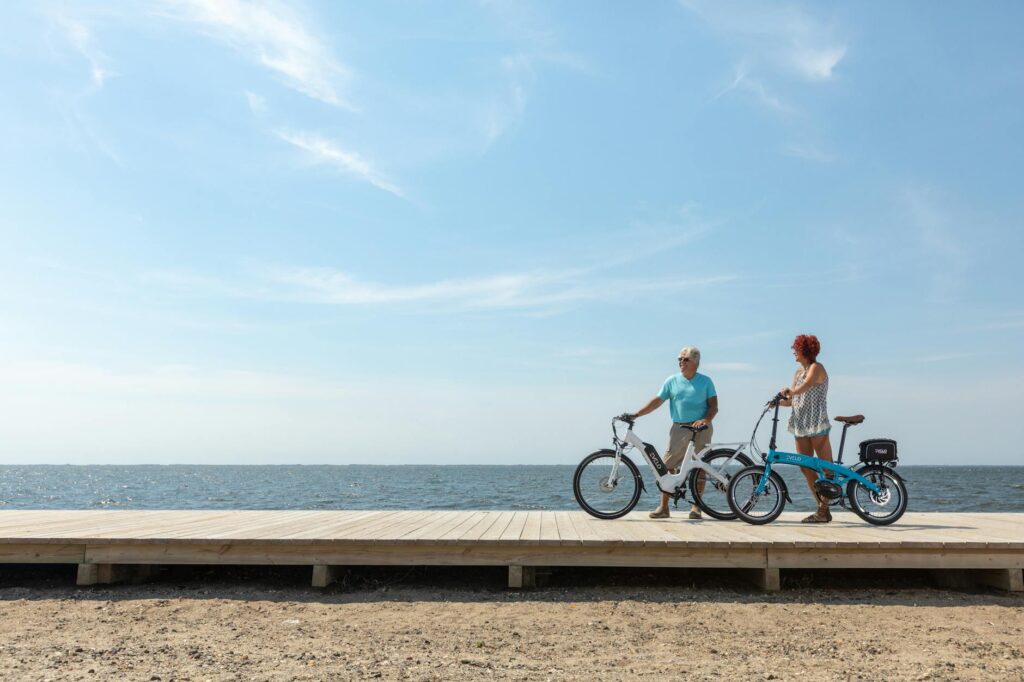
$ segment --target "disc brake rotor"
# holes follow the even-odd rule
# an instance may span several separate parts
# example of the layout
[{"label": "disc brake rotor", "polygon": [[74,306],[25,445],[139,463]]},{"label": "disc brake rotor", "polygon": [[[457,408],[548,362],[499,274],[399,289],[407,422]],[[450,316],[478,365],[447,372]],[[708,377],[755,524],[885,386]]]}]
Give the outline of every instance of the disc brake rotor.
[{"label": "disc brake rotor", "polygon": [[617,482],[609,477],[602,477],[599,482],[599,489],[604,492],[612,492],[615,488]]},{"label": "disc brake rotor", "polygon": [[879,505],[885,505],[891,500],[891,491],[887,488],[882,488],[879,493],[870,492],[871,501]]}]

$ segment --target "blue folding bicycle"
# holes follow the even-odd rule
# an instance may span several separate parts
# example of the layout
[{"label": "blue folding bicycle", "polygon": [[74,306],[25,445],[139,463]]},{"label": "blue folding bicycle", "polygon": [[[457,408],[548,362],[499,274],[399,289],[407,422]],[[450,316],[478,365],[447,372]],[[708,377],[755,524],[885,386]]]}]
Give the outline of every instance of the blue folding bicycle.
[{"label": "blue folding bicycle", "polygon": [[844,496],[852,511],[863,520],[875,525],[888,525],[898,520],[906,511],[908,497],[905,482],[893,469],[898,463],[895,441],[888,439],[869,439],[860,444],[860,463],[856,469],[842,466],[842,454],[848,427],[865,421],[863,416],[837,417],[836,421],[845,424],[837,463],[832,463],[810,456],[776,450],[780,402],[785,397],[780,393],[769,401],[757,422],[751,441],[752,450],[758,427],[769,410],[774,410],[772,432],[768,452],[762,455],[764,465],[753,465],[736,472],[729,483],[726,495],[729,507],[742,520],[757,525],[771,523],[782,513],[787,500],[792,502],[785,481],[772,467],[777,464],[795,465],[815,471],[818,475],[815,485],[815,493],[824,500],[841,503]]}]

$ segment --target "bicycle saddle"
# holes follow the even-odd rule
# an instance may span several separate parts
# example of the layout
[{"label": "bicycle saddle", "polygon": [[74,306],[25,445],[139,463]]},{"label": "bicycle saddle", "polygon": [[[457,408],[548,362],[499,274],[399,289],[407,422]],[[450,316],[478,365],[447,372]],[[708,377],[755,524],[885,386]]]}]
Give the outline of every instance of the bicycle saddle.
[{"label": "bicycle saddle", "polygon": [[866,418],[862,415],[856,415],[852,416],[838,416],[833,419],[838,422],[854,425],[862,423]]}]

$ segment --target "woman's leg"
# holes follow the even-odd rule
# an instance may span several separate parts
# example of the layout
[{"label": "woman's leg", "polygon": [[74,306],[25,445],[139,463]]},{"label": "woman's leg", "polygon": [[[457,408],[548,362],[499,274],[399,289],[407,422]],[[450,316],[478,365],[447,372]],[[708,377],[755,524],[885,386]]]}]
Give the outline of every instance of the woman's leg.
[{"label": "woman's leg", "polygon": [[[816,457],[830,463],[834,462],[829,436],[826,432],[826,434],[809,438],[810,443],[814,451]],[[829,507],[828,500],[816,496],[818,503],[818,516],[831,518]],[[833,473],[829,471],[825,471],[824,476],[829,479],[833,478]]]},{"label": "woman's leg", "polygon": [[[812,439],[808,437],[795,437],[797,454],[809,456],[814,456],[814,449],[812,443]],[[814,484],[817,478],[816,471],[802,467],[800,469],[805,477],[808,486],[812,494],[817,499],[815,492]]]},{"label": "woman's leg", "polygon": [[820,436],[816,436],[809,439],[813,448],[815,455],[819,458],[830,463],[834,461],[829,437],[828,433]]}]

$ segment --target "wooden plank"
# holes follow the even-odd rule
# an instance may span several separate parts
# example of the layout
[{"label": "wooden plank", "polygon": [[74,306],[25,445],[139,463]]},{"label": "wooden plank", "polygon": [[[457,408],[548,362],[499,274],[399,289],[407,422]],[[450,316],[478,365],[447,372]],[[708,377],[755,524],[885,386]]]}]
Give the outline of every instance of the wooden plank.
[{"label": "wooden plank", "polygon": [[459,536],[458,541],[460,543],[475,542],[495,524],[501,518],[501,513],[492,511],[481,512],[482,517],[478,521]]},{"label": "wooden plank", "polygon": [[515,512],[509,511],[504,511],[499,513],[498,517],[492,525],[477,538],[476,542],[481,543],[490,543],[499,542],[503,534],[515,516]]},{"label": "wooden plank", "polygon": [[827,549],[795,549],[785,550],[770,548],[767,551],[768,567],[780,568],[894,568],[939,569],[1024,568],[1024,553],[1011,551],[996,553],[989,551],[938,549],[884,549],[876,550],[849,548]]},{"label": "wooden plank", "polygon": [[414,511],[396,511],[392,512],[380,512],[373,518],[364,523],[349,529],[344,533],[344,539],[350,541],[367,541],[384,544],[395,544],[405,535],[430,523],[432,519],[432,515]]},{"label": "wooden plank", "polygon": [[556,518],[556,512],[552,511],[541,511],[541,525],[539,538],[540,544],[562,544]]},{"label": "wooden plank", "polygon": [[526,518],[523,529],[519,538],[519,542],[527,544],[540,544],[541,524],[542,512],[536,511],[525,512]]},{"label": "wooden plank", "polygon": [[365,510],[352,512],[334,512],[316,524],[311,526],[305,530],[292,533],[291,538],[295,540],[329,540],[344,537],[347,531],[368,520],[382,513],[378,511]]},{"label": "wooden plank", "polygon": [[436,540],[438,536],[451,529],[451,527],[458,524],[462,519],[465,512],[449,511],[437,513],[432,516],[429,523],[417,529],[404,534],[399,539],[400,543],[417,542],[430,543]]},{"label": "wooden plank", "polygon": [[0,563],[10,564],[17,563],[34,564],[83,563],[86,544],[56,544],[48,543],[18,544],[0,544]]},{"label": "wooden plank", "polygon": [[577,545],[582,543],[572,522],[570,513],[563,511],[554,512],[554,517],[557,529],[560,544],[565,545]]},{"label": "wooden plank", "polygon": [[527,513],[520,511],[515,512],[510,522],[503,532],[499,539],[502,542],[509,542],[518,543],[527,519]]},{"label": "wooden plank", "polygon": [[578,546],[503,544],[479,544],[465,545],[417,544],[383,545],[376,543],[325,545],[240,544],[206,545],[169,543],[137,545],[118,544],[89,546],[86,551],[87,562],[118,564],[176,564],[321,565],[338,566],[357,564],[370,565],[475,565],[677,567],[765,567],[765,550],[720,550],[673,548],[640,548],[625,546]]},{"label": "wooden plank", "polygon": [[603,543],[603,538],[592,529],[587,521],[589,517],[585,512],[570,512],[569,519],[575,531],[576,536],[579,540],[581,545],[598,546]]},{"label": "wooden plank", "polygon": [[460,538],[472,528],[486,518],[486,512],[470,512],[464,515],[464,518],[458,523],[445,532],[438,536],[437,542],[442,543],[453,544],[459,542]]}]

